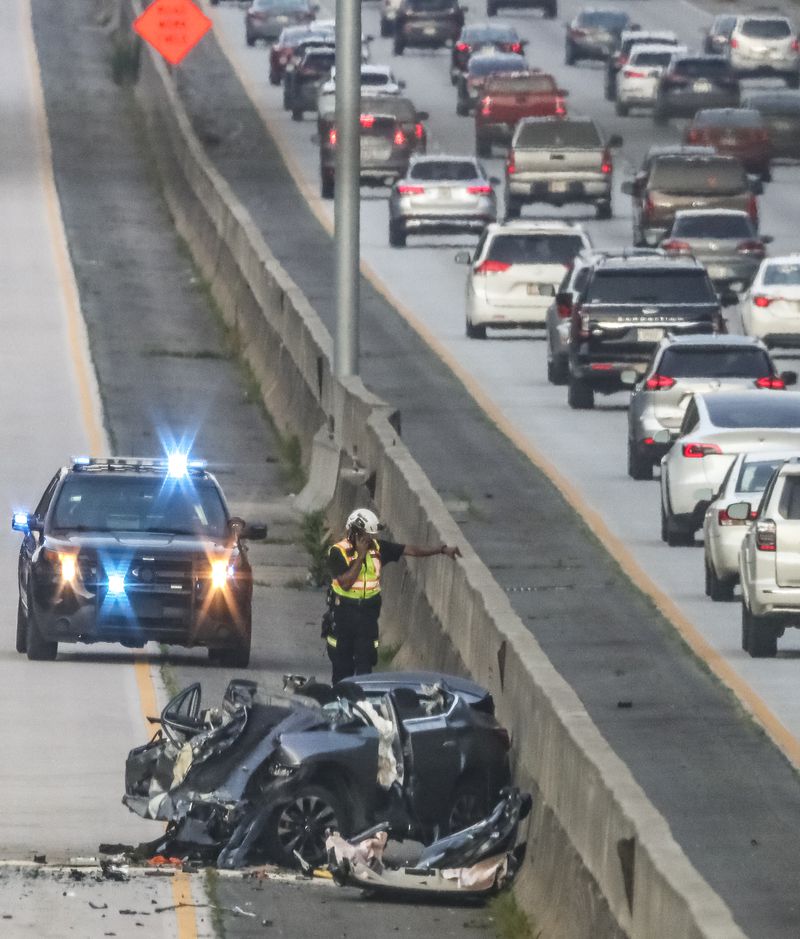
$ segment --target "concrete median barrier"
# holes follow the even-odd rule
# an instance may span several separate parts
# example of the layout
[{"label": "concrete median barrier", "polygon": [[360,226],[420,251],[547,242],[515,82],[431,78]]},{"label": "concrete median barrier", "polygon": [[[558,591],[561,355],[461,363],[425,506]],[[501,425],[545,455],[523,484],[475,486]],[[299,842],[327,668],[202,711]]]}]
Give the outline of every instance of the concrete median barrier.
[{"label": "concrete median barrier", "polygon": [[[724,904],[690,864],[658,812],[594,726],[574,692],[556,672],[484,564],[464,541],[463,534],[401,439],[398,416],[357,379],[337,382],[331,371],[332,340],[310,305],[276,260],[242,205],[207,159],[176,93],[173,75],[157,56],[143,49],[136,95],[144,114],[168,205],[251,369],[264,402],[281,431],[297,434],[307,455],[317,451],[321,462],[311,468],[312,490],[304,495],[307,505],[332,496],[331,521],[339,525],[358,494],[371,499],[399,541],[459,543],[465,558],[454,564],[441,557],[420,565],[392,565],[383,622],[385,639],[401,644],[400,663],[467,672],[494,692],[500,717],[513,731],[516,779],[536,794],[526,865],[516,887],[518,901],[533,916],[542,936],[570,939],[628,936],[638,939],[736,939],[742,935]],[[122,7],[123,30],[140,10],[137,0],[125,0]],[[342,466],[355,471],[331,478]]]}]

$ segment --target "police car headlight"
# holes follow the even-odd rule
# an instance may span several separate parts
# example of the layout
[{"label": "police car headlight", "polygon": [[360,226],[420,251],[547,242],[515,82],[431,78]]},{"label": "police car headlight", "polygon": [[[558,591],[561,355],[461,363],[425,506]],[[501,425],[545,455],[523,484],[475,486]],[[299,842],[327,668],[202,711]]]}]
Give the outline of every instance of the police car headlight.
[{"label": "police car headlight", "polygon": [[66,583],[74,583],[77,575],[77,559],[74,554],[66,553],[59,553],[59,560],[61,571],[61,578]]},{"label": "police car headlight", "polygon": [[225,588],[234,575],[234,566],[225,559],[217,559],[212,561],[211,566],[211,578],[212,588],[218,590]]}]

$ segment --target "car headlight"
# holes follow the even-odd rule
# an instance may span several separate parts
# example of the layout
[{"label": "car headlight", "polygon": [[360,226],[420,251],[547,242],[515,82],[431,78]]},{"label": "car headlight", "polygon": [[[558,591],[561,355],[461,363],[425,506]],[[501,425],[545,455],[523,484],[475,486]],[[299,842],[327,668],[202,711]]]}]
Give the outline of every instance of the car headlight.
[{"label": "car headlight", "polygon": [[77,575],[77,559],[75,555],[70,553],[58,553],[62,580],[66,583],[74,583]]},{"label": "car headlight", "polygon": [[271,776],[281,778],[289,777],[297,771],[298,767],[275,761],[269,764],[268,771]]},{"label": "car headlight", "polygon": [[216,559],[211,562],[211,578],[212,588],[216,590],[220,590],[225,588],[230,580],[234,578],[235,570],[234,565],[230,563],[228,559]]}]

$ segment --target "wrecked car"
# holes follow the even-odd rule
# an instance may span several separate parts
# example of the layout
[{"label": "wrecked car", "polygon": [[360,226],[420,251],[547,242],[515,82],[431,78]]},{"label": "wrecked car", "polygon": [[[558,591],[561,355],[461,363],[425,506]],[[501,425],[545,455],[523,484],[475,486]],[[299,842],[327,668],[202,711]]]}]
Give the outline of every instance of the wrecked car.
[{"label": "wrecked car", "polygon": [[169,823],[164,837],[153,843],[153,853],[201,856],[223,868],[236,868],[268,857],[286,865],[301,861],[314,865],[324,862],[326,831],[338,831],[346,837],[380,821],[399,836],[427,842],[461,829],[485,817],[509,779],[509,734],[496,721],[491,693],[467,679],[430,673],[379,673],[347,679],[334,687],[293,679],[294,695],[270,695],[248,680],[231,680],[219,708],[201,708],[201,685],[193,684],[175,696],[154,722],[160,725],[152,741],[131,751],[127,759],[124,803],[137,815]]},{"label": "wrecked car", "polygon": [[425,847],[413,863],[393,863],[386,853],[389,831],[388,823],[382,823],[350,839],[345,839],[337,832],[331,833],[326,840],[328,868],[338,886],[363,887],[373,893],[399,893],[488,895],[510,886],[524,858],[526,847],[525,839],[519,839],[520,822],[528,817],[532,803],[531,796],[515,788],[504,789],[498,803],[488,817],[460,831],[445,836]]}]

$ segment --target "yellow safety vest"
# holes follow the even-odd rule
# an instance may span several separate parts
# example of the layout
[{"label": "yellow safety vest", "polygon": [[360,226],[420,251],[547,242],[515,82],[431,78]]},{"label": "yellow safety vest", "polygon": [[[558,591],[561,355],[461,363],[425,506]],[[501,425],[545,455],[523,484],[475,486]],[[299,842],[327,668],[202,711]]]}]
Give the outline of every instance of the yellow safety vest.
[{"label": "yellow safety vest", "polygon": [[[332,589],[335,594],[345,598],[361,600],[377,596],[380,592],[380,581],[381,565],[380,554],[377,542],[373,541],[364,559],[358,577],[349,590],[343,589],[336,578],[332,580]],[[343,555],[349,568],[357,556],[357,552],[346,539],[334,545]]]}]

